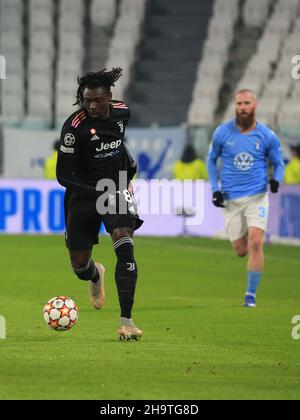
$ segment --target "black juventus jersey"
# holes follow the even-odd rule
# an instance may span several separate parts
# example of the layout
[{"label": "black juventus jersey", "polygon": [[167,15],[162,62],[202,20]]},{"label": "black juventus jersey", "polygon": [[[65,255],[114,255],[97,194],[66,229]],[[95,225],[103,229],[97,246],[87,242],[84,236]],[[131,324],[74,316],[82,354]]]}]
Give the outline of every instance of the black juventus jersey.
[{"label": "black juventus jersey", "polygon": [[112,101],[110,106],[111,110],[109,119],[103,120],[89,117],[85,110],[79,110],[74,113],[67,119],[62,128],[57,166],[57,178],[59,183],[71,191],[75,191],[85,196],[97,196],[95,187],[98,181],[105,178],[111,179],[118,184],[119,174],[119,170],[127,171],[128,175],[128,179],[132,179],[135,172],[136,165],[126,147],[124,143],[124,139],[125,129],[129,120],[130,112],[126,104],[120,101]]}]

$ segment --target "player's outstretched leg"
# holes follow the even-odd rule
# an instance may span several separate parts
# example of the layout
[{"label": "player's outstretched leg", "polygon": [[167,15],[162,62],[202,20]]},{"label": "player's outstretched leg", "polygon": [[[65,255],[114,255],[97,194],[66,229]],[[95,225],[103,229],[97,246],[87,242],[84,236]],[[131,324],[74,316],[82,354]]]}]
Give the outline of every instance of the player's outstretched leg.
[{"label": "player's outstretched leg", "polygon": [[98,271],[99,275],[99,280],[95,282],[96,281],[90,281],[89,295],[91,304],[96,308],[94,309],[101,309],[103,306],[105,302],[105,269],[103,265],[99,263],[95,263],[95,265]]},{"label": "player's outstretched leg", "polygon": [[97,309],[101,309],[103,307],[105,300],[105,286],[104,284],[105,270],[104,266],[98,263],[95,264],[91,257],[91,253],[90,249],[85,251],[70,251],[70,256],[73,269],[75,273],[80,280],[88,281],[90,282],[89,295],[91,304]]},{"label": "player's outstretched leg", "polygon": [[261,229],[253,227],[249,227],[249,250],[248,273],[248,286],[245,298],[244,307],[256,307],[256,293],[261,280],[263,270],[264,266],[264,254],[263,250],[264,236],[264,231]]},{"label": "player's outstretched leg", "polygon": [[126,228],[119,228],[114,230],[112,236],[115,252],[117,256],[117,261],[115,273],[115,279],[118,292],[119,301],[121,312],[119,332],[119,336],[121,340],[136,340],[140,339],[143,333],[134,323],[132,319],[132,309],[133,305],[138,273],[137,265],[134,256],[134,250],[133,233],[132,229]]}]

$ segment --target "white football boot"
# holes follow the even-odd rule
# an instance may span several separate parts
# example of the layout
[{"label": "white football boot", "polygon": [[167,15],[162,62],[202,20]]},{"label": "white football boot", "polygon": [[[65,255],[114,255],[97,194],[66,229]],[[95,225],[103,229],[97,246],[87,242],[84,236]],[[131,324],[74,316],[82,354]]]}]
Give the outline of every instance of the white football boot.
[{"label": "white football boot", "polygon": [[105,285],[104,281],[105,275],[105,269],[103,265],[98,263],[94,263],[99,272],[100,277],[98,281],[95,283],[91,281],[90,282],[90,286],[89,293],[90,301],[93,307],[98,310],[102,308],[105,302]]},{"label": "white football boot", "polygon": [[133,322],[132,318],[129,318],[131,319],[121,317],[120,320],[120,326],[118,331],[119,337],[120,340],[129,341],[138,341],[143,335],[143,331],[138,328]]}]

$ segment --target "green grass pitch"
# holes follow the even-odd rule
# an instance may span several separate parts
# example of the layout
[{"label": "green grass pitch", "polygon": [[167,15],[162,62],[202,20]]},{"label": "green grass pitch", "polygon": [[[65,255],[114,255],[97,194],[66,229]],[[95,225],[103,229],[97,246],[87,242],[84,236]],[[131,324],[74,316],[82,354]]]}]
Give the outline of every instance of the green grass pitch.
[{"label": "green grass pitch", "polygon": [[[266,247],[266,269],[258,296],[258,309],[243,309],[242,303],[246,285],[246,261],[235,257],[228,242],[188,238],[135,238],[136,256],[139,267],[139,277],[134,314],[135,321],[146,333],[140,342],[121,342],[117,340],[119,313],[114,276],[115,257],[108,237],[94,251],[95,260],[103,262],[107,270],[106,282],[107,300],[105,308],[98,312],[89,305],[87,284],[76,279],[69,268],[68,257],[62,237],[11,237],[1,236],[0,241],[0,312],[7,320],[7,340],[0,340],[0,399],[181,399],[300,399],[300,342],[292,339],[292,316],[300,314],[300,296],[299,277],[300,267],[299,248],[272,246]],[[58,333],[49,329],[42,316],[43,306],[48,299],[61,294],[74,298],[79,307],[80,315],[78,323],[72,330]]]}]

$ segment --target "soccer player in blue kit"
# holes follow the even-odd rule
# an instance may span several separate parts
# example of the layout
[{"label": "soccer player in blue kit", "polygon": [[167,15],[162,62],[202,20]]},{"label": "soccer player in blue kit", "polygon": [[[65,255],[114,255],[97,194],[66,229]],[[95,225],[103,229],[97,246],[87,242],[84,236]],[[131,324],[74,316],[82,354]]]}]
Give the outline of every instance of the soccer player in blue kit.
[{"label": "soccer player in blue kit", "polygon": [[[284,176],[284,166],[281,149],[280,142],[274,132],[265,125],[256,120],[256,114],[257,100],[255,95],[250,89],[239,90],[235,95],[236,111],[236,118],[218,127],[214,134],[207,161],[208,171],[213,193],[213,204],[224,209],[226,229],[236,254],[241,258],[249,255],[248,266],[248,286],[244,303],[244,307],[256,307],[256,293],[261,279],[264,266],[264,234],[267,229],[269,206],[267,189],[269,182],[272,193],[277,193]],[[273,170],[273,176],[268,181],[268,160],[270,160]],[[218,161],[220,157],[222,163],[221,172],[221,189],[219,185],[219,178]]]}]

